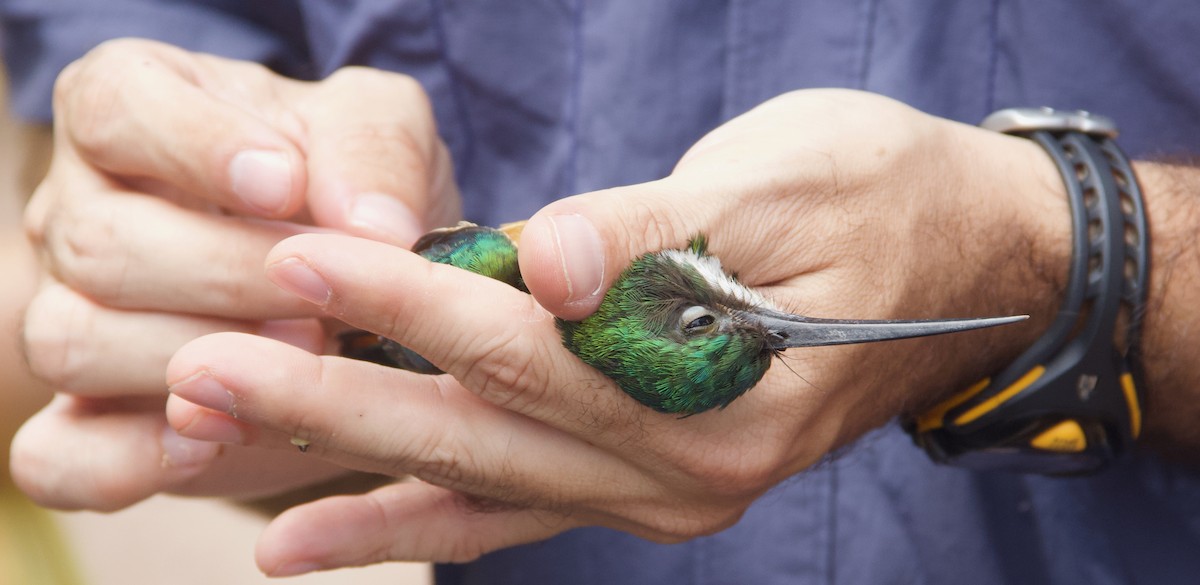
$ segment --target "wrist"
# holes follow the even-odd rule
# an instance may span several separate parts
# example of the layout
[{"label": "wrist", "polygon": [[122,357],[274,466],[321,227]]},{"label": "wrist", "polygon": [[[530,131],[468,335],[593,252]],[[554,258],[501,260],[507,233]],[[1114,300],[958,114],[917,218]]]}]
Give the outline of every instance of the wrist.
[{"label": "wrist", "polygon": [[[938,462],[994,469],[1057,474],[1094,473],[1129,450],[1140,433],[1146,394],[1136,359],[1140,326],[1146,307],[1150,263],[1146,207],[1135,172],[1112,140],[1116,130],[1110,120],[1085,113],[1026,108],[999,111],[985,119],[984,127],[1025,137],[1044,148],[1060,173],[1069,195],[1072,222],[1070,276],[1065,298],[1050,329],[1010,365],[905,423],[915,439]],[[1128,344],[1114,350],[1114,341]]]},{"label": "wrist", "polygon": [[906,399],[901,412],[906,417],[921,413],[1006,366],[1044,334],[1059,311],[1067,285],[1072,254],[1072,222],[1066,188],[1054,162],[1041,147],[1027,139],[1008,136],[963,125],[955,148],[961,151],[965,178],[957,194],[960,219],[955,220],[965,227],[959,237],[958,257],[946,262],[955,268],[957,277],[946,290],[953,291],[953,305],[942,310],[944,314],[997,315],[1030,314],[1030,319],[1024,323],[958,336],[930,340],[939,347],[929,353],[937,362],[929,364],[929,371],[937,373],[938,381]]}]

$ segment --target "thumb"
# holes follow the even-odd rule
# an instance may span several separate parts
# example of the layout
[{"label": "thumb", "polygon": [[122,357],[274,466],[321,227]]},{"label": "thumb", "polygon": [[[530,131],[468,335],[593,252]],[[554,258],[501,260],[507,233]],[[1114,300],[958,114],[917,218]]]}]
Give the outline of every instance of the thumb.
[{"label": "thumb", "polygon": [[542,209],[529,220],[522,232],[519,249],[519,263],[527,286],[539,304],[555,315],[568,320],[580,320],[594,312],[612,283],[634,258],[651,251],[684,247],[690,238],[710,224],[705,216],[706,207],[689,196],[686,209],[682,205],[680,180],[668,178],[659,181],[578,195],[555,202]]}]

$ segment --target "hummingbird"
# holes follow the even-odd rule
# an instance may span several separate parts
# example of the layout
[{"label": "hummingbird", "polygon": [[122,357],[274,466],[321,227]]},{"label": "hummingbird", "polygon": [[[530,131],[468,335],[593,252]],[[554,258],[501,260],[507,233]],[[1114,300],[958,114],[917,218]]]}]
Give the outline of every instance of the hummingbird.
[{"label": "hummingbird", "polygon": [[[616,278],[594,314],[580,321],[556,320],[556,326],[568,351],[615,382],[628,395],[656,411],[687,416],[725,407],[756,385],[785,349],[880,341],[943,334],[1001,325],[1023,320],[1028,316],[919,320],[889,320],[825,319],[787,313],[723,269],[719,258],[708,253],[707,237],[697,234],[684,249],[669,249],[641,255]],[[448,264],[500,280],[528,293],[517,265],[517,244],[523,223],[509,224],[498,230],[463,222],[454,227],[436,230],[418,240],[412,250],[431,261]],[[342,335],[342,355],[428,374],[442,373],[433,364],[396,342],[364,332],[354,331]]]},{"label": "hummingbird", "polygon": [[[518,267],[516,242],[523,227],[523,222],[502,225],[499,229],[481,226],[464,221],[453,227],[435,229],[418,238],[412,247],[412,251],[432,262],[450,265],[506,283],[523,292],[528,293]],[[351,330],[340,335],[340,355],[430,375],[442,374],[441,370],[415,352],[392,340],[360,330]]]}]

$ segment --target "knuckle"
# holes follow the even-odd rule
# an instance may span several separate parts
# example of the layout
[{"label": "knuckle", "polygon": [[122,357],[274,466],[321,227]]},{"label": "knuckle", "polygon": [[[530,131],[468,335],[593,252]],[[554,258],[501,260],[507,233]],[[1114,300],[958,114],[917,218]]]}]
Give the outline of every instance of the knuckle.
[{"label": "knuckle", "polygon": [[204,255],[204,264],[221,269],[214,273],[218,277],[206,279],[203,286],[205,290],[205,303],[216,307],[230,307],[239,306],[260,293],[256,288],[256,282],[253,278],[258,267],[252,264],[256,261],[250,259],[263,257],[260,255],[246,255],[246,247],[230,247],[222,249],[210,249]]},{"label": "knuckle", "polygon": [[374,78],[376,71],[368,67],[351,65],[342,67],[336,70],[326,78],[325,83],[332,87],[338,87],[347,86],[351,88],[357,88],[367,80]]},{"label": "knuckle", "polygon": [[402,121],[384,121],[380,120],[349,124],[341,130],[334,140],[338,152],[366,166],[373,166],[378,172],[401,177],[412,177],[413,183],[424,186],[428,185],[433,154],[431,137],[421,135],[409,124]]},{"label": "knuckle", "polygon": [[628,240],[630,247],[627,254],[631,258],[641,254],[648,250],[658,250],[670,247],[678,247],[685,243],[692,234],[681,233],[681,226],[686,225],[681,216],[664,198],[654,198],[653,202],[637,197],[630,197],[624,204],[622,214],[619,219],[625,232],[630,236]]},{"label": "knuckle", "polygon": [[525,403],[535,401],[537,397],[532,395],[536,384],[530,384],[526,376],[533,371],[533,360],[528,356],[515,355],[508,349],[518,340],[516,335],[506,335],[501,337],[493,337],[479,347],[470,362],[464,365],[464,378],[470,385],[475,387],[480,395],[502,406],[519,406],[513,403],[518,400]]},{"label": "knuckle", "polygon": [[[390,97],[403,97],[427,100],[424,90],[416,80],[407,75],[361,66],[349,66],[338,69],[327,80],[332,86],[345,87],[360,93],[365,90],[375,92],[373,95],[386,94]],[[372,93],[367,95],[372,98]]]},{"label": "knuckle", "polygon": [[[470,452],[447,444],[444,434],[439,433],[434,435],[424,437],[420,444],[414,446],[413,455],[413,467],[410,471],[417,477],[434,484],[453,489],[462,489],[475,486],[468,484],[466,470],[472,468],[473,464]],[[404,470],[396,470],[402,474]]]},{"label": "knuckle", "polygon": [[66,205],[43,228],[45,258],[54,273],[66,284],[89,295],[104,304],[119,305],[125,285],[128,257],[121,245],[120,231],[112,210],[96,205]]},{"label": "knuckle", "polygon": [[99,46],[64,70],[56,82],[54,96],[57,111],[72,143],[87,159],[101,159],[114,145],[114,122],[123,118],[122,105],[124,94],[133,78],[130,74],[136,59],[135,49],[127,41],[110,41]]},{"label": "knuckle", "polygon": [[485,400],[509,410],[526,414],[544,398],[546,383],[544,372],[536,365],[550,363],[548,357],[537,355],[537,349],[522,341],[523,336],[518,329],[483,340],[471,340],[472,347],[452,352],[462,357],[458,364],[452,364],[454,369],[461,372],[463,382]]},{"label": "knuckle", "polygon": [[88,379],[86,375],[87,340],[92,327],[93,315],[87,302],[64,287],[54,286],[39,292],[27,307],[22,337],[25,356],[30,372],[36,377],[61,390],[72,392],[83,391]]},{"label": "knuckle", "polygon": [[[468,474],[475,464],[470,451],[462,448],[454,439],[454,433],[446,426],[430,425],[425,428],[429,431],[411,437],[395,447],[395,451],[397,455],[388,459],[384,464],[384,468],[378,471],[397,477],[411,475],[430,483],[453,489],[462,489],[473,487],[473,482],[467,479],[475,475]],[[308,428],[305,424],[296,428]],[[437,381],[439,386],[445,382]]]},{"label": "knuckle", "polygon": [[[405,457],[399,457],[388,472],[396,476],[412,475],[429,483],[452,490],[463,497],[457,503],[473,511],[484,513],[514,507],[527,507],[543,503],[542,496],[517,487],[515,479],[516,474],[507,453],[483,453],[466,447],[460,433],[470,433],[469,429],[451,430],[445,427],[439,427],[428,432],[404,449]],[[485,497],[466,494],[487,494]]]},{"label": "knuckle", "polygon": [[127,63],[134,59],[145,57],[148,48],[156,43],[152,41],[135,38],[116,38],[103,41],[90,50],[86,57],[111,60],[120,63]]},{"label": "knuckle", "polygon": [[42,248],[45,242],[46,227],[53,217],[58,206],[53,202],[55,190],[51,187],[51,183],[47,178],[35,190],[26,206],[22,219],[22,226],[27,239],[36,249]]},{"label": "knuckle", "polygon": [[423,134],[431,138],[434,134],[432,102],[420,83],[410,76],[364,67],[352,66],[340,69],[328,78],[329,89],[336,94],[346,93],[354,97],[355,101],[366,106],[373,112],[388,112],[393,116],[420,128]]},{"label": "knuckle", "polygon": [[86,56],[68,64],[59,74],[55,80],[52,91],[52,102],[56,116],[65,113],[71,97],[74,94],[81,82],[81,77],[86,66]]},{"label": "knuckle", "polygon": [[406,75],[362,67],[352,66],[339,69],[326,80],[325,91],[336,100],[350,100],[357,105],[360,121],[343,134],[344,146],[353,147],[360,145],[375,148],[386,147],[389,153],[399,149],[420,154],[420,162],[427,163],[433,160],[438,141],[432,105],[428,95],[416,80]]},{"label": "knuckle", "polygon": [[[478,533],[461,533],[456,535],[444,534],[443,538],[449,538],[449,542],[436,543],[431,548],[435,550],[443,550],[438,556],[438,561],[461,563],[472,562],[490,551]],[[480,501],[476,497],[460,493],[455,493],[443,500],[440,505],[444,508],[443,513],[449,517],[470,514],[489,513],[486,509],[480,509]]]}]

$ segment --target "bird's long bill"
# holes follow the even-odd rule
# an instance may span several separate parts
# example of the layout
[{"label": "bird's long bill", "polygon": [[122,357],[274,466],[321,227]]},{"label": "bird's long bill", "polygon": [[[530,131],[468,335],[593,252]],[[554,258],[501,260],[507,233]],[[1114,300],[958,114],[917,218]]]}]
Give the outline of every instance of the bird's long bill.
[{"label": "bird's long bill", "polygon": [[742,318],[760,322],[770,333],[770,341],[774,349],[850,344],[928,336],[978,329],[1013,323],[1027,319],[1027,315],[985,318],[918,320],[847,320],[814,318],[760,309],[755,311],[742,313]]}]

